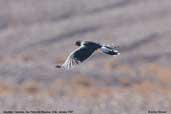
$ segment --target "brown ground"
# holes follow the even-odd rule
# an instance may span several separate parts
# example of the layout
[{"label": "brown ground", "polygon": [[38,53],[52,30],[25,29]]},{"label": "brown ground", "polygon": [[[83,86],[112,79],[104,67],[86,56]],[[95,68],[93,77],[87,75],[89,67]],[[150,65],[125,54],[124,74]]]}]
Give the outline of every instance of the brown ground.
[{"label": "brown ground", "polygon": [[[4,111],[54,111],[70,111],[74,114],[146,114],[150,111],[164,111],[168,114],[171,114],[171,45],[171,12],[171,1],[169,0],[80,0],[0,0],[0,114]],[[65,71],[55,68],[55,64],[63,63],[69,53],[76,48],[73,43],[77,40],[86,40],[97,41],[102,43],[118,45],[122,55],[115,57],[108,56],[97,52],[89,59],[82,64],[69,71]]]}]

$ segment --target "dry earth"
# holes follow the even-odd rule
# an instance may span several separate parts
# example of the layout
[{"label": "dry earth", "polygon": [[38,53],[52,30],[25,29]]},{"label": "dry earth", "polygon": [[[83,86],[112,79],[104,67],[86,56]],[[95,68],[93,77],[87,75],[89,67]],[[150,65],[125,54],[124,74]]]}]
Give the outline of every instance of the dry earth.
[{"label": "dry earth", "polygon": [[[171,36],[171,1],[169,0],[80,0],[0,0],[0,113],[7,111],[69,111],[74,114],[147,114],[151,111],[164,111],[163,113],[171,114]],[[63,63],[69,53],[76,48],[73,43],[77,40],[89,40],[118,46],[121,52],[120,56],[114,57],[108,56],[97,52],[89,59],[82,64],[69,71],[65,71],[54,68],[57,63]]]}]

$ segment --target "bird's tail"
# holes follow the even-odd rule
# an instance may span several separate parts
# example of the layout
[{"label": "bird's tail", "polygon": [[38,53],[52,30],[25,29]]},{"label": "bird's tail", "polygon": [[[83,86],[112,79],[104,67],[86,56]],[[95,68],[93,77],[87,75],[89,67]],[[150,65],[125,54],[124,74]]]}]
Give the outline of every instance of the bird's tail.
[{"label": "bird's tail", "polygon": [[112,56],[119,55],[120,54],[119,50],[115,47],[105,45],[101,47],[100,50],[104,53],[110,55],[114,55]]}]

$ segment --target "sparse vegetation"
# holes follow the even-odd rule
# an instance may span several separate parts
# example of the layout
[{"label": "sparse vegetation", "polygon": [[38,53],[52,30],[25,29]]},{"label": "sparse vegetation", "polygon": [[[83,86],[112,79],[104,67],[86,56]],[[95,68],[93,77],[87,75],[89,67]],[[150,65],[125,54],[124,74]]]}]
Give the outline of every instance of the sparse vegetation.
[{"label": "sparse vegetation", "polygon": [[[159,0],[94,0],[90,1],[86,0],[22,0],[0,0],[0,90],[0,114],[4,111],[68,111],[74,114],[147,114],[151,111],[165,111],[166,114],[171,114],[171,52],[170,27],[171,23],[170,6],[170,0],[163,1]],[[56,64],[62,63],[71,51],[75,49],[74,42],[77,40],[92,40],[98,42],[114,43],[121,50],[121,55],[117,57],[111,57],[97,52],[88,60],[80,66],[68,71],[63,71],[55,68]]]}]

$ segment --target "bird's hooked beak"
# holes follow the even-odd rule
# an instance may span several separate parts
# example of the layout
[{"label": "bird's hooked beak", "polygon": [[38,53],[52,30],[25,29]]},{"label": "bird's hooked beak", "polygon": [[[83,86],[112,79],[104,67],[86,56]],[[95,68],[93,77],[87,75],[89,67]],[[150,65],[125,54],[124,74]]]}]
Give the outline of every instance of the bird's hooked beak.
[{"label": "bird's hooked beak", "polygon": [[81,46],[81,41],[76,41],[75,44],[77,46]]}]

